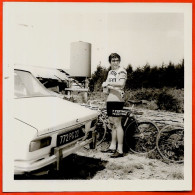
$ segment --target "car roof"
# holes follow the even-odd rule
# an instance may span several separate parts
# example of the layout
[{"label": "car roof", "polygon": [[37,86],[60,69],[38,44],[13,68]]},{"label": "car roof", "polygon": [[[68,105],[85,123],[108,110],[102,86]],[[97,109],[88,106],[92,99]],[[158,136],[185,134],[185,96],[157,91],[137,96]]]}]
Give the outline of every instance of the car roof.
[{"label": "car roof", "polygon": [[30,72],[36,77],[51,79],[53,79],[68,80],[69,78],[69,77],[65,71],[61,69],[50,68],[34,66],[25,65],[15,64],[14,67],[14,69],[18,69],[23,70]]}]

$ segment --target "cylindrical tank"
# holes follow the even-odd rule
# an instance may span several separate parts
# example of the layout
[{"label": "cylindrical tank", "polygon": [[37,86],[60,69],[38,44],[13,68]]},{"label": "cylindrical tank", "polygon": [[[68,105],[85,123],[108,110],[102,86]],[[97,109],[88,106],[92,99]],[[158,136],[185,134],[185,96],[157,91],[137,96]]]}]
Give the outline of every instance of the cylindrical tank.
[{"label": "cylindrical tank", "polygon": [[91,44],[86,42],[78,41],[80,42],[73,42],[71,43],[70,54],[70,75],[74,77],[91,77]]}]

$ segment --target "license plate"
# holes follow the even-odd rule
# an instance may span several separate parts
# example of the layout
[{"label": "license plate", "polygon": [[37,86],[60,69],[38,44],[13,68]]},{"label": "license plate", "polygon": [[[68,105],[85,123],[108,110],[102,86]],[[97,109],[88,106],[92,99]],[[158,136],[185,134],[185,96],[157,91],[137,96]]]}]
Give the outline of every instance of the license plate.
[{"label": "license plate", "polygon": [[77,129],[75,129],[65,133],[61,134],[57,136],[57,146],[60,146],[71,142],[80,138],[84,136],[85,134],[82,129],[83,128],[84,128],[84,126]]}]

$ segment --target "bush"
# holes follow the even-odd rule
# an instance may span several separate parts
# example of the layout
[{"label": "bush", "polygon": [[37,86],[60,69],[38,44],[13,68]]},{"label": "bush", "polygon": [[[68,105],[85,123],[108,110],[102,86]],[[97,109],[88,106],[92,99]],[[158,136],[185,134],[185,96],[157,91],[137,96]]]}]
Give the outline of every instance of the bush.
[{"label": "bush", "polygon": [[125,93],[125,101],[130,100],[143,100],[152,101],[156,101],[157,98],[160,90],[158,89],[154,89],[148,88],[150,89],[143,88],[142,89],[132,90],[126,90]]},{"label": "bush", "polygon": [[98,66],[96,71],[93,74],[91,80],[90,78],[89,87],[91,92],[96,91],[102,91],[102,83],[106,80],[108,72],[109,71],[105,68],[100,66]]},{"label": "bush", "polygon": [[[125,93],[125,106],[129,106],[130,105],[126,102],[129,100],[147,100],[149,104],[137,105],[135,106],[137,107],[144,108],[152,110],[157,110],[157,109],[170,111],[180,113],[184,113],[184,89],[167,88],[157,89],[146,89],[142,88],[144,89],[130,90],[126,90]],[[100,92],[91,92],[90,91],[88,99],[93,100],[106,101],[107,97],[107,95],[106,94],[99,91]]]},{"label": "bush", "polygon": [[168,92],[161,92],[158,97],[157,100],[157,105],[160,110],[165,110],[169,111],[178,112],[179,108],[179,104],[178,100],[175,99],[172,95],[167,93]]},{"label": "bush", "polygon": [[[129,100],[145,100],[149,101],[149,104],[147,105],[139,105],[136,107],[141,107],[149,109],[154,110],[158,109],[163,110],[171,111],[179,113],[183,113],[184,111],[184,90],[182,89],[168,88],[156,89],[148,88],[150,89],[143,88],[142,89],[132,90],[126,90],[125,93],[125,102],[126,102]],[[128,103],[127,102],[126,105],[124,106],[128,106]]]}]

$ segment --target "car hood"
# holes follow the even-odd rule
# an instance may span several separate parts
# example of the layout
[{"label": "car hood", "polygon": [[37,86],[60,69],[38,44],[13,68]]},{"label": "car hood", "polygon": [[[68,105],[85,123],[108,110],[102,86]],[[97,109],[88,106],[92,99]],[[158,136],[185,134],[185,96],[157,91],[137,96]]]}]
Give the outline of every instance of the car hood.
[{"label": "car hood", "polygon": [[92,119],[98,116],[97,112],[81,106],[77,104],[61,99],[57,97],[33,97],[31,98],[25,98],[15,99],[14,104],[14,117],[19,120],[37,129],[39,135],[52,132],[58,130],[76,125]]}]

